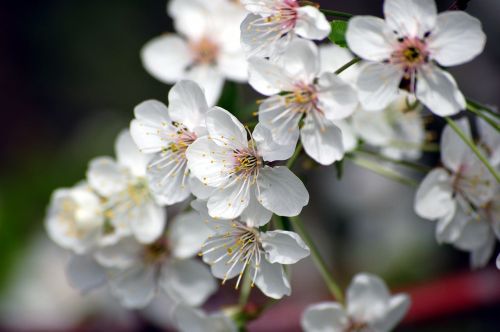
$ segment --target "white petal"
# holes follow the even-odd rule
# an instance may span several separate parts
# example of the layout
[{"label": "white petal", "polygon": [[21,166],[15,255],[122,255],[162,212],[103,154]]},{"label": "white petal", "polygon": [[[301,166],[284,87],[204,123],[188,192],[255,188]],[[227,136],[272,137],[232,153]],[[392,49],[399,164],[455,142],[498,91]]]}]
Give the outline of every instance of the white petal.
[{"label": "white petal", "polygon": [[479,219],[479,220],[469,217],[461,232],[459,236],[454,243],[455,246],[463,250],[473,251],[483,246],[487,243],[492,235],[490,225],[487,221]]},{"label": "white petal", "polygon": [[346,35],[346,40],[350,49],[360,57],[367,60],[380,62],[389,59],[392,52],[397,41],[395,36],[383,19],[370,16],[355,16],[349,20]]},{"label": "white petal", "polygon": [[175,30],[186,36],[191,40],[199,40],[205,36],[209,27],[212,11],[215,7],[210,6],[210,2],[194,0],[195,1],[173,0],[169,2],[167,9],[169,14],[173,19]]},{"label": "white petal", "polygon": [[156,282],[156,269],[153,267],[141,265],[137,265],[124,270],[114,270],[110,272],[109,281],[112,293],[119,299],[123,306],[130,309],[143,308],[149,304],[155,295],[157,287]]},{"label": "white petal", "polygon": [[251,190],[250,180],[236,181],[236,183],[228,187],[222,189],[216,190],[208,200],[207,206],[209,210],[209,214],[214,218],[232,219],[241,215],[245,208],[249,205],[250,197],[253,193]]},{"label": "white petal", "polygon": [[344,120],[335,120],[337,121],[332,121],[334,125],[338,127],[341,131],[342,135],[342,140],[344,151],[348,152],[352,151],[357,148],[358,144],[358,138],[356,133],[354,130],[352,123],[349,122]]},{"label": "white petal", "polygon": [[427,41],[428,47],[432,57],[442,66],[453,66],[468,62],[484,51],[483,50],[486,42],[486,36],[482,29],[480,21],[463,11],[449,11],[440,14],[437,18],[437,23]]},{"label": "white petal", "polygon": [[265,99],[259,106],[259,124],[269,129],[271,132],[273,139],[277,144],[286,146],[295,145],[298,139],[299,131],[298,126],[303,114],[296,110],[296,104],[289,105],[283,96],[278,95]]},{"label": "white petal", "polygon": [[231,146],[246,147],[248,144],[247,133],[244,127],[236,117],[227,111],[219,107],[214,107],[206,114],[206,123],[209,134],[216,144],[223,146],[230,144]]},{"label": "white petal", "polygon": [[399,96],[399,85],[403,76],[403,71],[394,65],[381,63],[368,63],[361,68],[357,81],[358,95],[360,101],[364,109],[369,110],[380,110],[386,107]]},{"label": "white petal", "polygon": [[[485,146],[489,156],[490,161],[493,166],[500,166],[500,136],[496,130],[489,124],[481,118],[476,118],[477,125],[481,144]],[[492,117],[490,117],[495,124],[500,125],[500,120],[497,120]]]},{"label": "white petal", "polygon": [[248,63],[246,58],[243,52],[239,51],[235,51],[233,52],[223,52],[219,55],[218,60],[218,66],[220,70],[224,75],[226,77],[231,80],[243,83],[248,81]]},{"label": "white petal", "polygon": [[497,269],[499,269],[500,271],[500,253],[497,257],[496,261],[496,265]]},{"label": "white petal", "polygon": [[426,32],[428,32],[436,25],[437,9],[435,4],[435,0],[384,0],[384,13],[386,21],[390,28],[395,31],[401,36],[423,38]]},{"label": "white petal", "polygon": [[261,170],[258,178],[257,183],[260,188],[260,197],[257,198],[261,204],[269,210],[280,216],[297,216],[301,211],[304,206],[308,204],[309,200],[309,195],[304,185],[296,175],[291,172],[288,168],[279,166],[274,168],[266,167]]},{"label": "white petal", "polygon": [[156,100],[147,100],[136,106],[134,110],[135,118],[137,118],[130,123],[130,133],[135,143],[140,150],[146,153],[153,153],[161,151],[163,148],[167,147],[167,143],[162,136],[157,133],[164,131],[166,125],[171,123],[167,107],[162,103]]},{"label": "white petal", "polygon": [[106,275],[104,270],[95,260],[91,255],[73,255],[68,263],[66,270],[66,274],[69,284],[84,294],[103,285],[106,281]]},{"label": "white petal", "polygon": [[181,332],[203,332],[207,331],[218,332],[236,332],[237,330],[236,324],[228,317],[221,313],[213,314],[208,316],[198,309],[180,304],[175,307],[174,316],[178,327]]},{"label": "white petal", "polygon": [[196,177],[191,175],[190,177],[189,175],[189,186],[192,193],[196,198],[203,199],[208,199],[215,189],[206,185]]},{"label": "white petal", "polygon": [[175,298],[189,305],[196,306],[203,304],[209,296],[216,291],[217,285],[208,268],[205,264],[193,259],[177,260],[169,264],[163,265],[161,273],[160,286],[169,294]]},{"label": "white petal", "polygon": [[287,160],[293,155],[299,135],[299,131],[294,129],[293,133],[293,139],[290,144],[286,144],[282,145],[277,143],[274,139],[271,130],[262,125],[263,124],[258,123],[253,131],[252,135],[257,145],[259,154],[266,161]]},{"label": "white petal", "polygon": [[[326,44],[324,45],[320,45],[319,49],[320,61],[320,73],[329,72],[333,73],[344,65],[351,61],[354,57],[352,53],[347,49],[334,44]],[[347,82],[354,83],[359,73],[359,63],[351,66],[347,69],[342,72],[339,76]]]},{"label": "white petal", "polygon": [[[448,124],[442,132],[440,145],[441,155],[441,159],[444,165],[453,172],[458,172],[466,159],[466,156],[471,153],[469,148],[452,128]],[[457,125],[470,140],[472,136],[469,123],[467,118],[463,118],[455,121]]]},{"label": "white petal", "polygon": [[486,265],[493,254],[493,251],[495,247],[495,237],[491,235],[486,243],[481,247],[471,252],[470,263],[472,268],[481,268]]},{"label": "white petal", "polygon": [[455,203],[452,196],[453,194],[451,179],[448,173],[443,168],[438,168],[431,171],[423,180],[417,190],[415,197],[415,203],[414,205],[415,211],[420,217],[432,220],[445,217],[455,212]]},{"label": "white petal", "polygon": [[269,263],[266,259],[261,259],[261,261],[255,282],[255,283],[259,288],[265,295],[274,299],[279,299],[286,295],[291,295],[291,288],[289,283],[288,278],[282,266],[277,263],[273,264]]},{"label": "white petal", "polygon": [[102,196],[108,197],[125,189],[127,184],[127,175],[123,168],[115,162],[112,158],[106,157],[99,157],[92,160],[89,165],[86,176],[89,184],[94,190]]},{"label": "white petal", "polygon": [[379,277],[373,275],[361,273],[363,274],[357,274],[347,289],[346,299],[347,297],[347,310],[350,316],[357,321],[364,322],[372,322],[383,317],[389,304],[390,293],[385,284]]},{"label": "white petal", "polygon": [[392,297],[389,301],[389,305],[388,309],[383,318],[377,321],[373,326],[379,331],[392,331],[397,324],[401,321],[408,311],[411,301],[408,295],[404,294],[399,294]]},{"label": "white petal", "polygon": [[239,219],[244,222],[250,227],[259,227],[264,225],[268,223],[272,216],[272,212],[262,206],[257,200],[256,194],[252,193],[250,196],[250,200],[248,205],[243,211]]},{"label": "white petal", "polygon": [[181,214],[172,221],[170,223],[168,236],[170,247],[174,256],[178,258],[188,258],[196,255],[199,251],[203,244],[213,232],[203,221],[200,215],[197,211],[190,211]]},{"label": "white petal", "polygon": [[316,8],[312,6],[302,6],[297,9],[297,14],[298,16],[294,30],[296,34],[304,38],[317,40],[321,40],[327,38],[331,30],[330,24],[325,17],[326,16]]},{"label": "white petal", "polygon": [[341,305],[335,302],[324,302],[308,306],[302,315],[301,326],[305,332],[343,332],[349,327],[349,319]]},{"label": "white petal", "polygon": [[283,54],[276,58],[276,61],[281,64],[281,68],[284,68],[288,77],[293,79],[287,84],[298,82],[305,84],[311,84],[320,71],[320,61],[318,49],[314,42],[298,38],[290,42]]},{"label": "white petal", "polygon": [[188,162],[188,167],[193,175],[199,179],[203,184],[208,186],[217,187],[224,185],[228,180],[227,176],[225,175],[227,171],[225,165],[230,164],[233,160],[231,155],[232,151],[228,148],[219,146],[211,139],[207,137],[203,137],[198,139],[187,148],[186,155]]},{"label": "white petal", "polygon": [[105,267],[110,268],[124,269],[129,268],[141,259],[141,255],[143,248],[133,237],[122,238],[119,242],[112,245],[102,247],[93,255],[98,263]]},{"label": "white petal", "polygon": [[187,44],[183,39],[176,35],[170,34],[166,34],[155,38],[148,42],[141,50],[141,57],[143,65],[148,72],[157,79],[167,84],[171,84],[184,77],[186,68],[192,63],[193,57],[189,49]]},{"label": "white petal", "polygon": [[163,234],[167,217],[167,213],[165,208],[158,205],[153,201],[143,203],[140,207],[140,213],[137,217],[137,219],[133,219],[130,223],[131,228],[134,235],[139,242],[144,244],[148,244],[153,242],[159,238]]},{"label": "white petal", "polygon": [[[460,204],[456,204],[454,208],[448,214],[443,217],[439,218],[437,223],[435,232],[438,243],[454,243],[460,237],[464,227],[469,220],[469,217],[464,213],[462,208],[459,208]],[[457,199],[459,198],[457,195]]]},{"label": "white petal", "polygon": [[416,90],[416,95],[419,100],[435,114],[441,116],[448,116],[456,114],[466,108],[466,102],[464,97],[458,88],[456,82],[450,74],[440,69],[434,65],[428,65],[419,70],[418,75],[418,80]]},{"label": "white petal", "polygon": [[277,230],[275,231],[270,231],[266,232],[261,235],[262,243],[263,247],[266,252],[266,258],[270,263],[289,264],[293,264],[310,255],[310,250],[299,235],[293,232]]},{"label": "white petal", "polygon": [[169,102],[169,112],[172,119],[173,120],[181,123],[192,131],[199,126],[204,126],[205,116],[209,108],[203,92],[197,83],[192,81],[184,80],[175,84],[171,89],[168,96]]},{"label": "white petal", "polygon": [[317,84],[318,90],[318,102],[319,108],[323,111],[326,118],[330,120],[337,120],[345,118],[351,115],[355,110],[358,104],[358,101],[356,91],[352,88],[350,84],[346,83],[333,73],[325,73],[320,76]]},{"label": "white petal", "polygon": [[304,149],[309,156],[322,165],[329,165],[338,160],[342,159],[344,155],[344,149],[342,139],[342,133],[338,127],[332,122],[325,119],[320,123],[314,116],[310,114],[305,119],[304,124],[300,132],[301,136],[301,139]]},{"label": "white petal", "polygon": [[115,151],[117,162],[121,165],[125,166],[134,176],[144,176],[146,172],[147,165],[150,159],[150,157],[142,153],[134,142],[130,133],[128,129],[122,131],[117,138],[115,142]]},{"label": "white petal", "polygon": [[210,107],[216,104],[220,97],[223,89],[224,83],[224,77],[217,67],[209,65],[193,65],[183,78],[194,81],[199,84],[204,91],[207,103]]},{"label": "white petal", "polygon": [[151,161],[147,171],[147,177],[150,189],[159,204],[166,205],[171,205],[185,200],[190,194],[190,189],[188,181],[189,172],[187,168],[187,162],[184,160],[180,160],[178,155],[168,151],[156,154],[154,158]]},{"label": "white petal", "polygon": [[283,67],[278,64],[274,63],[269,60],[258,57],[251,57],[248,61],[249,83],[255,90],[262,94],[269,96],[284,91],[291,91],[293,88],[293,78],[285,71]]},{"label": "white petal", "polygon": [[359,136],[369,144],[376,146],[383,146],[388,145],[393,138],[394,133],[388,120],[387,119],[387,114],[384,110],[375,112],[370,112],[360,109],[353,114],[352,118],[353,128]]}]

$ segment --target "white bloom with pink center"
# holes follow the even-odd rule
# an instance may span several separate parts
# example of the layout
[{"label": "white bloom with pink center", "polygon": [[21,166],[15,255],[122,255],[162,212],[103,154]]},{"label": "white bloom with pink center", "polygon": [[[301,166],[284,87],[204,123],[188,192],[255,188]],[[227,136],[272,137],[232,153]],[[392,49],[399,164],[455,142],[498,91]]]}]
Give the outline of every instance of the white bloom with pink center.
[{"label": "white bloom with pink center", "polygon": [[399,95],[401,87],[408,91],[433,112],[441,117],[455,114],[464,109],[466,105],[465,99],[452,76],[439,66],[454,66],[468,62],[481,53],[485,45],[486,37],[482,30],[480,21],[466,13],[461,11],[449,11],[438,15],[434,0],[385,0],[384,5],[385,21],[379,18],[370,16],[356,16],[349,21],[346,37],[349,47],[352,51],[367,62],[362,69],[357,82],[359,97],[364,108],[368,110],[379,110],[384,108]]},{"label": "white bloom with pink center", "polygon": [[287,44],[294,39],[296,35],[306,39],[319,40],[325,39],[329,34],[331,30],[331,26],[324,16],[317,8],[307,5],[302,7],[299,0],[241,0],[247,10],[251,12],[245,19],[241,25],[241,42],[244,49],[248,56],[252,56],[267,57],[282,53]]},{"label": "white bloom with pink center", "polygon": [[240,24],[247,13],[241,5],[228,0],[207,1],[197,0],[171,0],[168,6],[168,13],[173,19],[175,28],[180,35],[172,34],[165,34],[150,41],[142,48],[141,55],[143,65],[150,74],[164,83],[173,84],[182,79],[188,79],[197,82],[204,90],[209,104],[214,105],[220,96],[225,79],[241,82],[247,82],[247,66],[245,56],[240,44]]},{"label": "white bloom with pink center", "polygon": [[208,199],[208,209],[211,216],[229,219],[235,218],[239,216],[251,226],[259,226],[267,223],[273,213],[283,216],[297,216],[309,200],[309,195],[303,183],[286,167],[273,165],[272,161],[289,159],[295,148],[288,146],[281,146],[272,141],[270,132],[258,124],[248,140],[245,127],[232,114],[215,106],[206,116],[206,124],[209,136],[199,138],[187,149],[186,154],[190,171],[207,187],[212,188],[213,192]]},{"label": "white bloom with pink center", "polygon": [[237,219],[230,220],[224,219],[214,219],[208,214],[208,210],[204,201],[197,200],[192,202],[193,208],[199,212],[203,221],[212,229],[213,233],[207,238],[202,247],[200,254],[205,262],[210,264],[213,275],[222,280],[223,286],[227,280],[237,277],[235,289],[239,287],[245,272],[249,273],[253,287],[254,283],[268,297],[278,299],[291,294],[289,278],[285,272],[282,265],[294,264],[309,255],[310,251],[299,235],[293,232],[278,230],[262,232],[257,228],[249,226]]},{"label": "white bloom with pink center", "polygon": [[116,160],[110,157],[102,157],[94,158],[89,164],[87,172],[87,181],[94,191],[99,194],[103,202],[104,216],[112,234],[107,240],[115,241],[124,236],[134,235],[137,240],[142,243],[150,243],[156,240],[164,230],[167,217],[165,209],[150,189],[146,176],[147,165],[150,158],[139,151],[127,129],[120,133],[115,143]]},{"label": "white bloom with pink center", "polygon": [[[259,124],[271,131],[273,139],[279,144],[295,146],[300,135],[303,146],[308,155],[321,164],[328,165],[343,158],[344,152],[341,132],[334,122],[347,117],[353,113],[358,104],[356,93],[350,84],[346,82],[331,72],[322,72],[318,50],[313,42],[304,40],[296,40],[290,44],[284,54],[274,60],[270,60],[254,57],[249,59],[249,84],[259,92],[270,97],[264,100],[259,106]],[[299,130],[299,122],[304,118],[304,125]]]},{"label": "white bloom with pink center", "polygon": [[356,331],[387,332],[393,330],[397,324],[406,314],[410,306],[410,298],[405,294],[398,294],[391,296],[387,287],[383,281],[378,276],[362,273],[355,276],[347,290],[345,307],[337,302],[326,302],[320,303],[310,306],[304,311],[301,322],[304,332],[352,332]]},{"label": "white bloom with pink center", "polygon": [[131,122],[130,129],[131,134],[140,151],[153,156],[148,165],[147,174],[151,189],[162,203],[169,205],[185,200],[195,188],[199,186],[198,180],[191,176],[187,167],[186,150],[197,138],[206,135],[205,120],[205,115],[209,109],[201,88],[194,81],[180,81],[173,86],[169,93],[169,108],[157,100],[148,100],[138,105],[135,109],[135,119]]},{"label": "white bloom with pink center", "polygon": [[[420,217],[432,220],[438,220],[436,235],[438,242],[453,243],[465,249],[477,249],[487,242],[491,242],[492,233],[488,235],[490,227],[498,223],[498,208],[493,205],[495,194],[499,188],[495,179],[485,166],[448,125],[443,132],[441,140],[441,159],[444,167],[436,168],[427,175],[421,183],[417,191],[415,199],[415,211]],[[467,136],[471,137],[469,124],[465,118],[456,122]],[[476,234],[473,242],[463,237],[474,233]],[[485,260],[478,257],[476,266]],[[486,252],[482,256],[491,257],[491,251],[488,256]]]}]

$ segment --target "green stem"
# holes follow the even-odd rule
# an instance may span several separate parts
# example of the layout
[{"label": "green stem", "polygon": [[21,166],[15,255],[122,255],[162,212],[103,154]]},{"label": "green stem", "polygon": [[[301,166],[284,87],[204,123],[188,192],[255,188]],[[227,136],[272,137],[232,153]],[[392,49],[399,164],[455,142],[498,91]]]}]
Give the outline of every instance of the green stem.
[{"label": "green stem", "polygon": [[357,150],[354,152],[372,156],[384,161],[403,166],[410,168],[414,170],[426,173],[430,171],[432,168],[427,166],[412,162],[411,161],[394,159],[375,152],[370,151],[366,150]]},{"label": "green stem", "polygon": [[377,163],[366,159],[357,158],[352,155],[346,155],[346,158],[350,159],[353,163],[361,167],[369,170],[382,176],[400,183],[407,185],[416,187],[419,184],[413,180],[403,176],[399,173],[390,169],[382,167]]},{"label": "green stem", "polygon": [[362,60],[359,58],[355,58],[345,64],[334,72],[334,74],[338,75],[353,65],[357,63]]},{"label": "green stem", "polygon": [[455,121],[448,117],[444,117],[450,127],[454,130],[457,134],[471,149],[481,161],[488,169],[498,182],[500,182],[500,176],[489,162],[486,157],[482,154],[474,143],[467,136],[460,128],[456,123]]},{"label": "green stem", "polygon": [[343,12],[326,9],[319,8],[320,11],[325,14],[332,16],[345,18],[349,19],[355,15]]},{"label": "green stem", "polygon": [[336,300],[341,303],[344,301],[342,292],[340,288],[333,279],[327,267],[325,262],[321,256],[318,249],[310,236],[306,230],[300,218],[298,217],[291,217],[289,218],[298,234],[301,236],[310,249],[312,257],[314,262],[329,290]]},{"label": "green stem", "polygon": [[403,149],[416,149],[420,150],[424,152],[438,152],[440,151],[440,147],[438,144],[434,143],[420,144],[412,142],[397,141],[393,141],[388,143],[388,145],[396,148]]},{"label": "green stem", "polygon": [[240,293],[239,301],[238,303],[241,311],[242,310],[243,310],[247,303],[249,298],[252,286],[252,282],[250,272],[246,271],[242,281],[242,287]]},{"label": "green stem", "polygon": [[296,160],[299,156],[303,148],[302,144],[299,140],[299,142],[295,150],[293,155],[292,156],[288,161],[287,163],[287,167],[291,169],[294,164]]},{"label": "green stem", "polygon": [[495,111],[481,104],[476,102],[469,99],[467,99],[467,104],[468,108],[469,106],[473,107],[477,110],[479,111],[483,111],[497,118],[500,118],[500,113],[497,111]]},{"label": "green stem", "polygon": [[500,125],[489,116],[483,113],[477,108],[473,105],[469,103],[467,103],[467,110],[474,113],[485,121],[492,127],[497,131],[500,131]]}]

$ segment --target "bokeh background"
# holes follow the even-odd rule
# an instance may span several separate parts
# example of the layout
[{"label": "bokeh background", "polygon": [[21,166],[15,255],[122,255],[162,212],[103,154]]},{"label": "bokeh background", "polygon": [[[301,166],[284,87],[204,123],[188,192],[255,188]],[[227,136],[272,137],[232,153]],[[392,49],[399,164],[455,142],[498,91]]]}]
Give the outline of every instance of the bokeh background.
[{"label": "bokeh background", "polygon": [[[25,0],[0,2],[0,91],[2,106],[0,128],[0,330],[127,330],[162,330],[161,305],[145,314],[122,310],[110,295],[104,292],[82,296],[68,286],[63,272],[68,255],[49,242],[44,233],[43,218],[51,192],[58,187],[71,186],[84,177],[88,161],[95,156],[112,154],[115,135],[131,120],[133,107],[143,100],[153,98],[166,101],[168,87],[148,75],[141,65],[139,51],[145,42],[163,32],[172,31],[171,22],[165,12],[166,0],[45,0]],[[414,302],[411,313],[397,331],[498,331],[500,327],[500,273],[491,265],[485,270],[470,272],[467,254],[447,246],[439,246],[434,239],[434,222],[420,220],[412,211],[414,189],[390,181],[346,163],[344,177],[337,181],[334,167],[322,167],[303,174],[311,195],[310,205],[304,210],[304,220],[341,284],[345,286],[356,272],[365,271],[381,275],[393,289],[411,292]],[[471,0],[467,11],[479,18],[489,39],[484,53],[469,64],[451,70],[466,96],[490,105],[500,105],[500,44],[496,40],[500,33],[500,0]],[[293,296],[272,308],[250,327],[250,331],[298,331],[299,314],[306,304],[328,299],[327,292],[309,259],[293,268]],[[322,7],[359,14],[381,15],[382,0],[353,0],[349,1],[320,1]],[[250,115],[240,113],[255,95],[249,88],[228,83],[221,103],[245,119]],[[229,287],[212,303],[236,296]],[[422,162],[433,165],[439,157],[435,154],[426,154]],[[452,1],[439,0],[440,9],[447,8]],[[432,126],[438,135],[442,123],[436,121]],[[299,160],[302,166],[307,166],[307,160]]]}]

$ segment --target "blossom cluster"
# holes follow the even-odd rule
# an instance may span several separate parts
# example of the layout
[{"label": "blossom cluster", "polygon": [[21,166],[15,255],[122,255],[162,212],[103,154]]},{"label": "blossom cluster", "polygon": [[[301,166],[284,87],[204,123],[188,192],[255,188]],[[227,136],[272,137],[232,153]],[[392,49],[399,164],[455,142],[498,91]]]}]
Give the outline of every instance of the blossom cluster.
[{"label": "blossom cluster", "polygon": [[[264,295],[277,300],[292,293],[288,267],[315,253],[308,238],[299,227],[286,230],[279,224],[283,219],[296,218],[309,202],[308,190],[300,178],[291,171],[295,159],[302,151],[319,165],[340,164],[345,157],[355,159],[365,148],[387,160],[419,160],[428,141],[425,129],[426,108],[436,116],[447,117],[466,109],[466,100],[452,76],[443,68],[468,62],[482,52],[486,39],[479,21],[463,11],[447,11],[438,15],[434,0],[384,0],[384,19],[368,16],[353,16],[346,25],[345,44],[319,43],[335,32],[324,14],[312,2],[292,0],[211,0],[170,0],[167,9],[178,34],[165,34],[147,43],[140,53],[145,69],[158,80],[173,85],[168,94],[168,106],[158,100],[147,100],[136,106],[130,128],[122,130],[115,142],[115,157],[97,157],[89,163],[86,179],[70,188],[55,190],[46,217],[46,230],[53,241],[74,254],[67,268],[70,283],[84,292],[106,284],[121,303],[128,308],[144,308],[157,296],[167,296],[176,306],[167,310],[181,331],[235,331],[235,322],[225,313],[206,314],[198,308],[217,290],[216,278],[223,285],[232,278],[236,289],[256,285]],[[438,221],[436,239],[470,252],[473,267],[485,266],[493,252],[496,239],[500,239],[500,213],[498,176],[494,173],[500,166],[500,140],[497,116],[477,121],[479,140],[476,148],[467,119],[451,122],[442,133],[440,149],[443,166],[429,172],[416,192],[415,211],[421,217]],[[384,282],[373,274],[356,274],[346,292],[346,302],[323,302],[308,307],[301,318],[304,331],[390,331],[403,317],[411,304],[407,294],[391,296]],[[257,124],[244,124],[229,110],[216,106],[226,79],[248,84],[265,97],[257,102]]]}]

